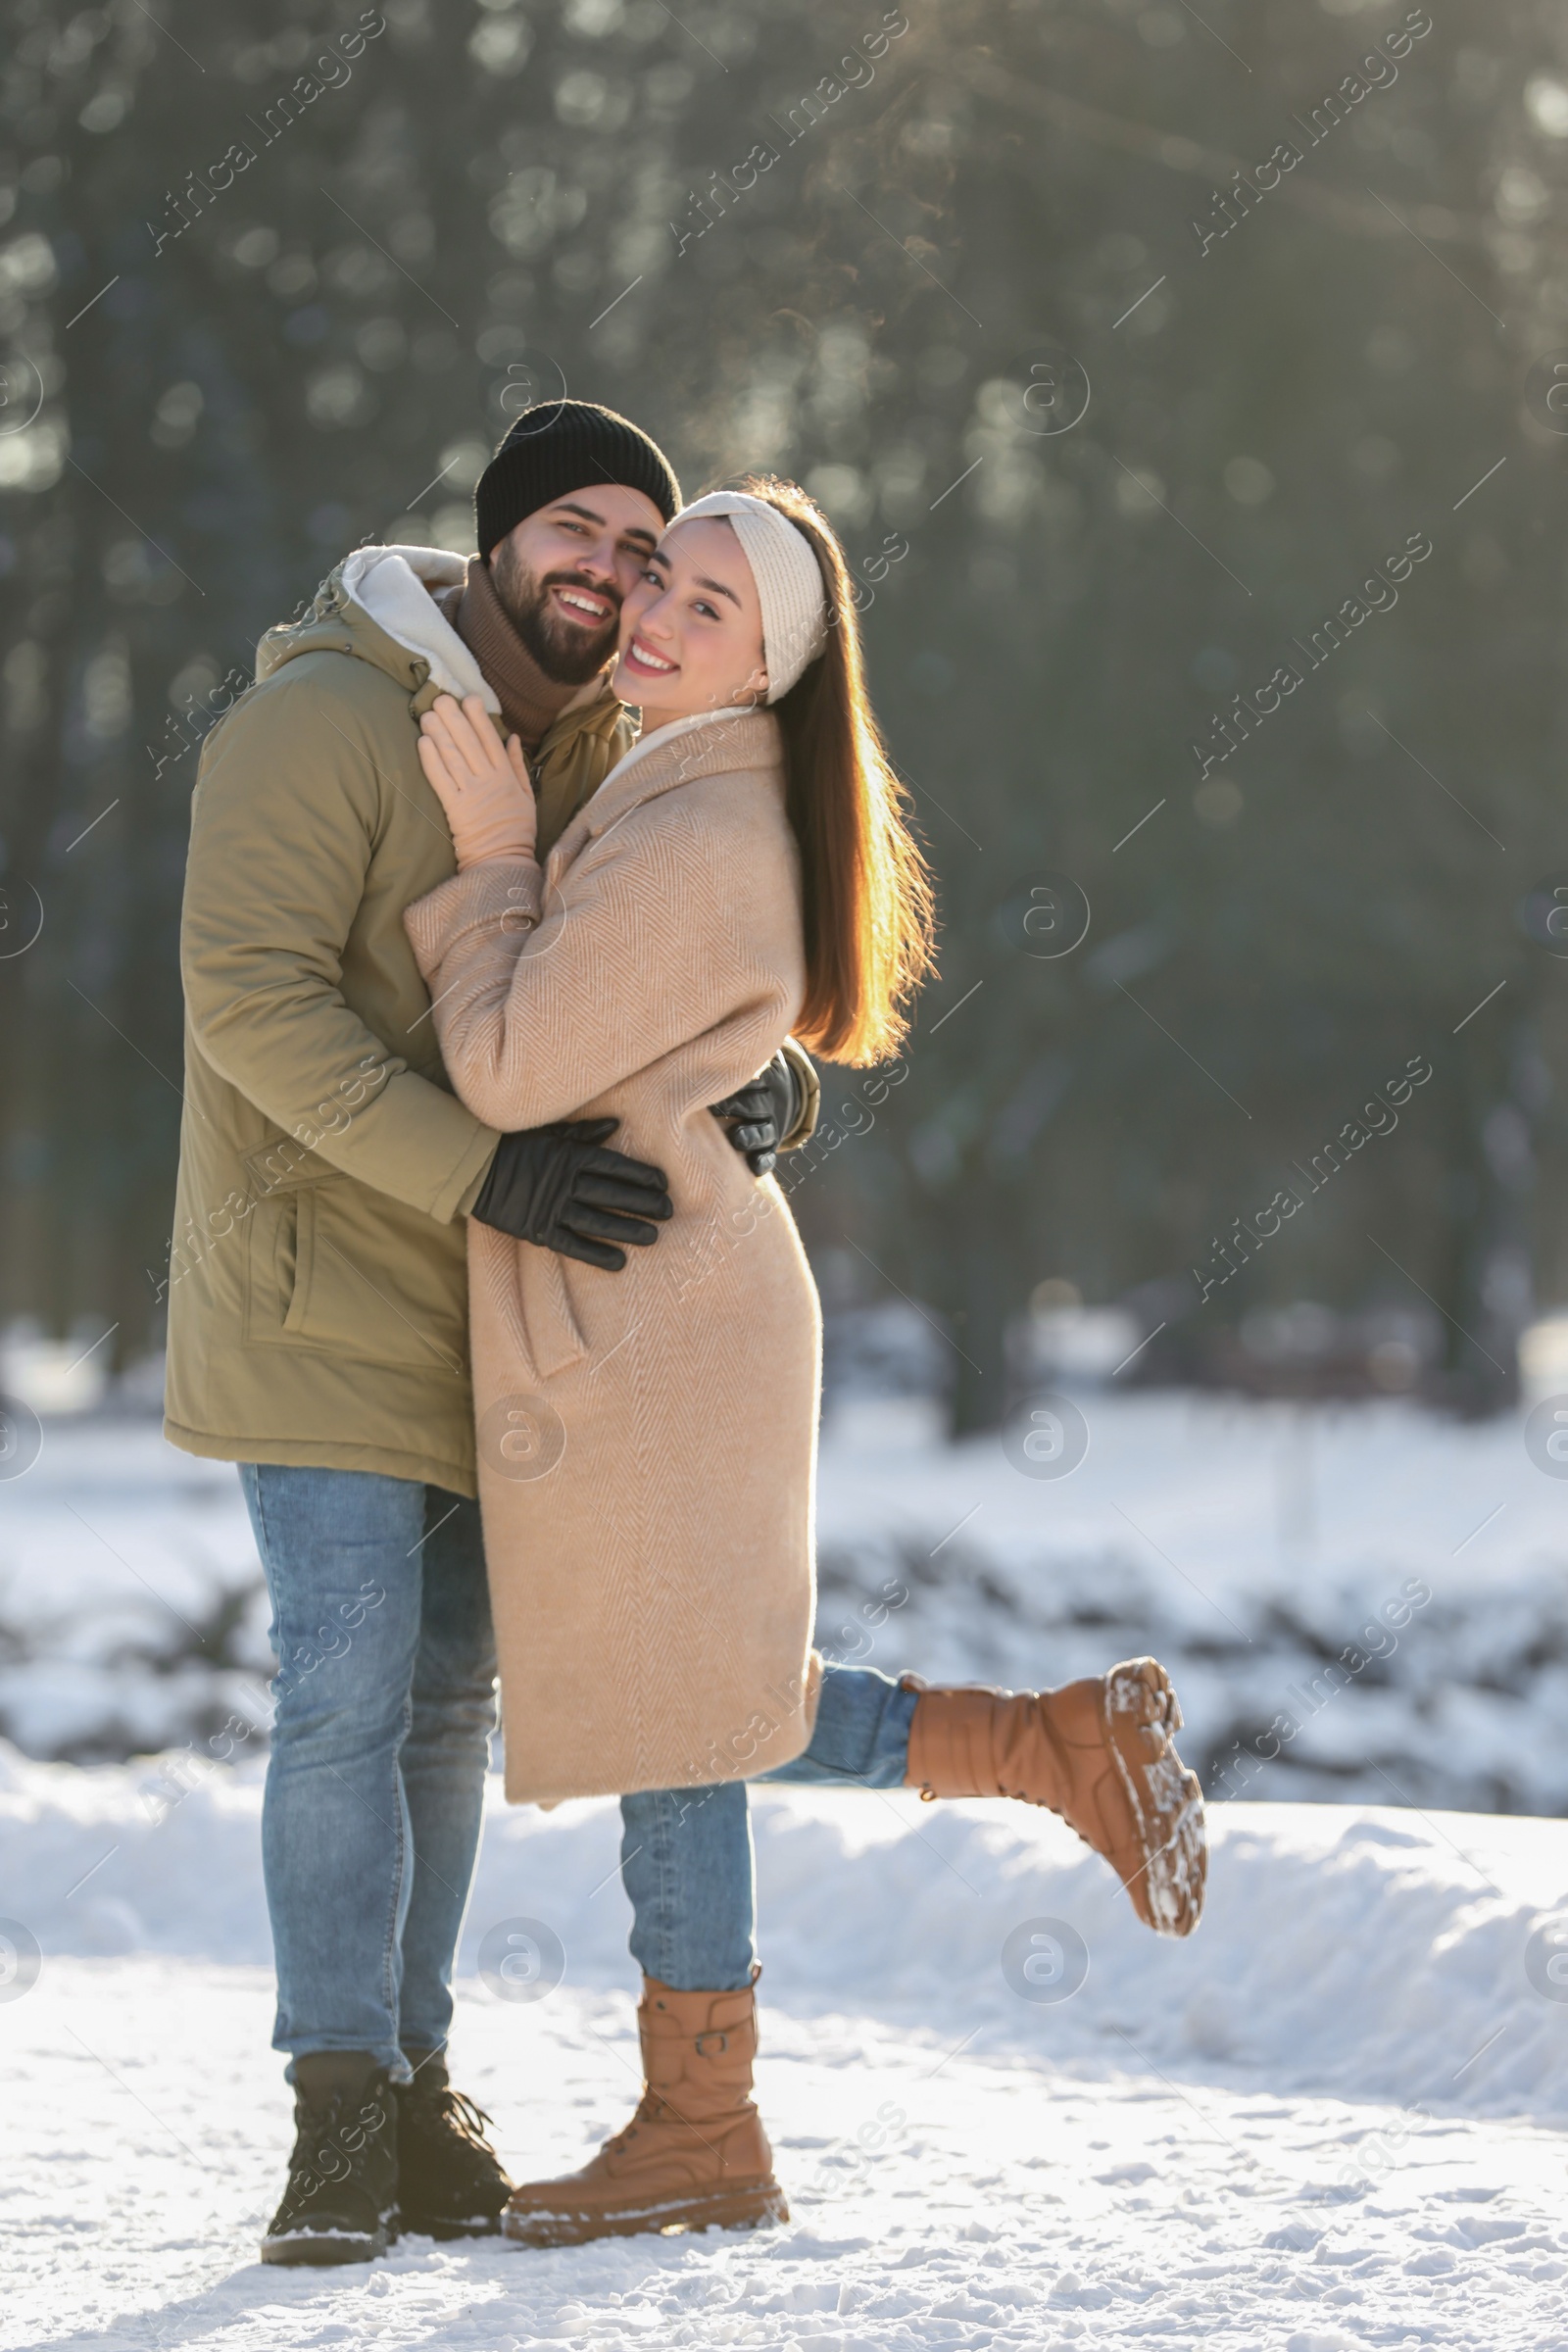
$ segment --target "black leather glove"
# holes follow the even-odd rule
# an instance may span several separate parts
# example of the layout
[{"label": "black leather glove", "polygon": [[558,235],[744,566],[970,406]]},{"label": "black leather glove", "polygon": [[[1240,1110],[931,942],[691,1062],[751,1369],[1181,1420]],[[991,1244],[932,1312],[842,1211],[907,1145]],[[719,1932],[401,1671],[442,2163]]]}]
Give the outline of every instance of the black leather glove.
[{"label": "black leather glove", "polygon": [[712,1115],[727,1126],[729,1141],[735,1149],[745,1153],[754,1176],[764,1176],[774,1166],[780,1140],[791,1132],[803,1108],[796,1071],[781,1051],[752,1081],[721,1102],[710,1107]]},{"label": "black leather glove", "polygon": [[513,1237],[606,1270],[623,1270],[626,1260],[622,1245],[647,1246],[658,1240],[658,1224],[673,1215],[663,1171],[601,1146],[620,1123],[610,1116],[504,1134],[469,1215]]}]

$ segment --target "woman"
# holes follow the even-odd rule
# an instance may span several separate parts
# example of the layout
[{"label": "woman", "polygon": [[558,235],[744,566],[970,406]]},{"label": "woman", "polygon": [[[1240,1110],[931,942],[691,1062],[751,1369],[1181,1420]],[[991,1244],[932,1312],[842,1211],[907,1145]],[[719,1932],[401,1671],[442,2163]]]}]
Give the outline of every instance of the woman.
[{"label": "woman", "polygon": [[[784,2215],[750,2083],[756,2034],[745,1779],[767,1775],[920,1786],[930,1794],[1010,1794],[1053,1805],[1113,1861],[1151,1926],[1184,1935],[1202,1907],[1201,1803],[1169,1740],[1180,1718],[1163,1670],[1145,1660],[1054,1695],[926,1691],[874,1674],[823,1669],[810,1650],[819,1310],[804,1252],[775,1187],[755,1187],[706,1108],[749,1079],[791,1030],[817,1053],[858,1063],[885,1058],[903,1036],[905,1004],[929,962],[929,890],[864,694],[849,579],[831,528],[798,488],[759,481],[682,510],[623,608],[615,692],[643,709],[643,734],[538,867],[526,767],[477,706],[439,702],[422,721],[421,760],[452,825],[460,872],[407,913],[453,1084],[472,1111],[503,1129],[581,1115],[616,1116],[626,1146],[666,1171],[671,1229],[615,1280],[470,1224],[472,1337],[483,1512],[506,1700],[508,1795],[520,1802],[621,1791],[648,2091],[633,2123],[577,2176],[517,2190],[506,2227],[530,2242]],[[769,1333],[760,1378],[747,1348],[759,1328]]]}]

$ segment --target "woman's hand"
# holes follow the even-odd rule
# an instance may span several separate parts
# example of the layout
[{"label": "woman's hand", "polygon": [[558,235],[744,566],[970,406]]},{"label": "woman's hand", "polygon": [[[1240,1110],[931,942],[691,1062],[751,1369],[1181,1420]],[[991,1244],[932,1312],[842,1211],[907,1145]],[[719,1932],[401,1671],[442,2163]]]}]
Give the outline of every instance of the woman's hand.
[{"label": "woman's hand", "polygon": [[441,696],[421,717],[418,751],[424,774],[441,801],[452,833],[460,870],[495,858],[533,858],[536,849],[537,808],[518,737],[513,734],[504,749],[479,697],[467,697],[461,706],[452,696]]}]

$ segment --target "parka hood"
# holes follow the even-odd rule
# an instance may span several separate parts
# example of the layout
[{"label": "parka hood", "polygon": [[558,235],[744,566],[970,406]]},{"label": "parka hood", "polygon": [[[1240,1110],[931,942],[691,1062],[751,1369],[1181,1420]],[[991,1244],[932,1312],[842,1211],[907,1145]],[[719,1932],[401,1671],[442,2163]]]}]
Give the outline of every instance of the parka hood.
[{"label": "parka hood", "polygon": [[258,649],[257,683],[267,680],[290,660],[307,653],[329,651],[353,655],[383,670],[413,695],[424,688],[461,699],[477,694],[488,711],[499,716],[501,706],[468,647],[445,618],[434,599],[434,591],[462,585],[468,559],[437,548],[376,545],[358,549],[331,572],[302,619],[268,630]]}]

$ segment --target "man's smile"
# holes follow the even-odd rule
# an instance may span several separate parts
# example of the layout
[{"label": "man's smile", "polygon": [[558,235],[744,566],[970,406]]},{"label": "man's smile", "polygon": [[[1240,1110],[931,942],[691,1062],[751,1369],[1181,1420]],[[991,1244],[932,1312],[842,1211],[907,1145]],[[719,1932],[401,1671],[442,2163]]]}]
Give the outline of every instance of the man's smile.
[{"label": "man's smile", "polygon": [[552,602],[576,625],[599,629],[615,616],[617,606],[607,596],[584,586],[554,584],[551,589]]}]

